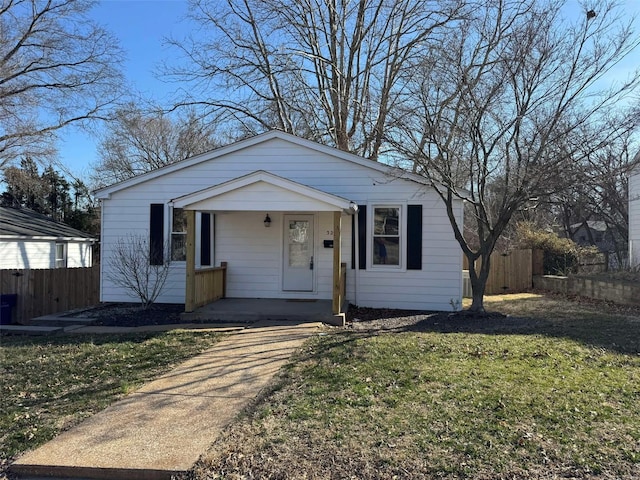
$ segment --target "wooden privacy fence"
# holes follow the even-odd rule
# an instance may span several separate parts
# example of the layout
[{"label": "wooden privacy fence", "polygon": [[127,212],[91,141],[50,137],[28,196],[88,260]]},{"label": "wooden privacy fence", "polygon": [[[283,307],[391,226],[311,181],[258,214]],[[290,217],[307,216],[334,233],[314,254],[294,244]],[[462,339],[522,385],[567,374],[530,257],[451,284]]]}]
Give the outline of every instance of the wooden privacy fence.
[{"label": "wooden privacy fence", "polygon": [[0,270],[0,294],[17,294],[17,304],[13,309],[12,320],[17,323],[26,322],[35,317],[51,314],[72,309],[91,306],[99,303],[99,265],[85,268],[43,269]]},{"label": "wooden privacy fence", "polygon": [[[533,285],[532,280],[534,274],[541,274],[542,266],[542,251],[527,249],[517,250],[506,253],[501,253],[495,252],[491,255],[489,276],[487,281],[485,293],[489,294],[512,293],[522,292],[532,289]],[[468,270],[468,263],[466,257],[463,257],[463,267]],[[477,269],[480,265],[480,260],[477,260]]]}]

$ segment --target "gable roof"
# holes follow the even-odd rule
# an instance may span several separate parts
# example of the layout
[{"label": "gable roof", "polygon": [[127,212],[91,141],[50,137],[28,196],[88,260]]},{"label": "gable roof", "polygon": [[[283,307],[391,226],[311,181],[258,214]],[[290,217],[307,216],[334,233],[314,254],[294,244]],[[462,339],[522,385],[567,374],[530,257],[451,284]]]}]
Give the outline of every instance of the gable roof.
[{"label": "gable roof", "polygon": [[[239,210],[243,211],[252,210],[260,211],[265,210],[294,210],[303,211],[311,209],[318,211],[346,211],[350,213],[357,211],[357,204],[349,200],[282,177],[263,170],[259,170],[251,173],[211,187],[187,194],[172,200],[173,205],[179,208],[213,210],[219,209],[226,210]],[[265,195],[265,190],[277,194],[272,197],[279,197],[275,204],[265,204],[265,199],[272,195]]]},{"label": "gable roof", "polygon": [[[599,231],[603,232],[607,230],[608,227],[605,221],[595,220],[589,220],[585,223],[587,223],[588,228],[595,231]],[[581,222],[570,225],[570,228],[575,229],[579,229],[584,226],[584,222]]]},{"label": "gable roof", "polygon": [[253,146],[275,139],[279,139],[294,144],[372,169],[378,172],[426,185],[431,184],[428,180],[420,176],[407,171],[371,160],[331,147],[326,146],[279,130],[273,130],[254,136],[184,160],[168,165],[109,186],[95,190],[96,197],[100,199],[109,198],[110,194],[171,173],[175,171],[183,169]]},{"label": "gable roof", "polygon": [[19,208],[0,207],[0,238],[25,239],[55,239],[66,240],[95,241],[96,239],[90,235],[73,228],[63,223],[57,222],[46,216],[29,209],[23,208]]}]

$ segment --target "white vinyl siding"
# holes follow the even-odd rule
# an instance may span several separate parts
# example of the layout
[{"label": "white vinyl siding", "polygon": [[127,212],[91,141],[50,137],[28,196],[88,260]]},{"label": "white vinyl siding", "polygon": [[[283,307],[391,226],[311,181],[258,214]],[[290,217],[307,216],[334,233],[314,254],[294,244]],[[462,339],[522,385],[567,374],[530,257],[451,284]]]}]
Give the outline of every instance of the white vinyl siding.
[{"label": "white vinyl siding", "polygon": [[[52,240],[41,240],[34,239],[30,240],[0,240],[0,269],[47,269],[56,268],[56,242]],[[87,267],[92,266],[92,248],[90,242],[80,242],[66,241],[66,268]]]},{"label": "white vinyl siding", "polygon": [[[259,144],[182,169],[112,193],[110,198],[103,201],[102,265],[107,265],[115,240],[130,233],[148,234],[149,204],[154,203],[167,203],[181,196],[261,170],[280,176],[301,184],[368,206],[368,216],[375,206],[403,205],[402,215],[406,217],[406,204],[419,204],[423,206],[422,270],[407,271],[400,268],[369,268],[357,271],[351,270],[351,216],[342,215],[342,261],[348,265],[346,298],[363,306],[439,310],[450,310],[451,300],[460,300],[462,292],[462,270],[460,249],[455,239],[442,202],[432,189],[412,181],[390,177],[386,174],[349,161],[278,138],[274,138]],[[323,240],[332,240],[333,212],[304,211],[314,215],[315,227],[314,292],[282,292],[282,279],[283,211],[273,210],[273,199],[265,199],[265,210],[250,212],[215,211],[215,265],[227,261],[228,297],[261,298],[307,298],[330,299],[332,294],[332,269],[333,249],[323,247]],[[185,265],[179,262],[172,265],[165,289],[158,302],[184,303]],[[130,300],[126,293],[108,281],[103,270],[102,301],[117,301]],[[263,220],[268,212],[272,221],[271,228],[264,228]],[[165,234],[168,238],[170,216],[168,208],[165,220]],[[459,202],[455,207],[461,219],[463,205]],[[356,273],[358,288],[355,293]]]},{"label": "white vinyl siding", "polygon": [[90,243],[70,242],[66,242],[67,264],[67,268],[89,267],[93,265],[93,260],[92,258],[93,248]]}]

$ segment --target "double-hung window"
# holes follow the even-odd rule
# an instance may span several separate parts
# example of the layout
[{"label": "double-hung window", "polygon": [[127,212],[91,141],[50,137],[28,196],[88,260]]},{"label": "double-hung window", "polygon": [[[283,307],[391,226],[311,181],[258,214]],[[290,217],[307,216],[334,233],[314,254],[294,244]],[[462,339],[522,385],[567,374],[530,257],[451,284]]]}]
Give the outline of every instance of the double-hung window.
[{"label": "double-hung window", "polygon": [[172,208],[171,237],[171,261],[186,261],[186,233],[187,229],[186,214],[184,210],[180,208]]},{"label": "double-hung window", "polygon": [[64,243],[55,243],[55,268],[67,268],[67,245]]},{"label": "double-hung window", "polygon": [[373,208],[373,236],[372,257],[372,263],[374,266],[383,265],[388,265],[397,267],[401,266],[401,233],[402,229],[401,216],[401,210],[400,206],[377,206]]}]

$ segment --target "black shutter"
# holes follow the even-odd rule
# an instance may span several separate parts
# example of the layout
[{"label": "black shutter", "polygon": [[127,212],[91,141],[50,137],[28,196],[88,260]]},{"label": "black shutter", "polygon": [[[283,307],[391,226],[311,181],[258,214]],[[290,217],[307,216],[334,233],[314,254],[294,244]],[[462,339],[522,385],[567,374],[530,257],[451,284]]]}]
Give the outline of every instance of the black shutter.
[{"label": "black shutter", "polygon": [[201,240],[200,244],[201,248],[200,264],[203,266],[211,266],[211,213],[201,213]]},{"label": "black shutter", "polygon": [[[366,269],[366,251],[367,247],[366,226],[366,212],[367,208],[366,205],[358,205],[358,243],[360,248],[358,253],[359,257],[359,269]],[[351,250],[352,254],[352,269],[355,269],[356,248],[355,235],[355,214],[352,218],[352,246]]]},{"label": "black shutter", "polygon": [[367,205],[359,205],[358,216],[358,231],[359,253],[359,269],[366,270],[366,255],[368,242],[367,241]]},{"label": "black shutter", "polygon": [[164,222],[164,204],[150,204],[150,226],[149,249],[150,247],[149,257],[151,265],[162,265],[164,262],[164,253],[163,249],[164,245],[164,230],[163,226]]},{"label": "black shutter", "polygon": [[422,270],[422,205],[408,205],[407,214],[407,270]]}]

